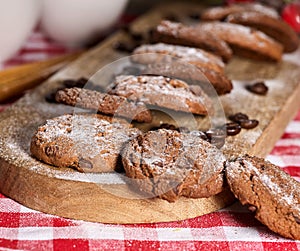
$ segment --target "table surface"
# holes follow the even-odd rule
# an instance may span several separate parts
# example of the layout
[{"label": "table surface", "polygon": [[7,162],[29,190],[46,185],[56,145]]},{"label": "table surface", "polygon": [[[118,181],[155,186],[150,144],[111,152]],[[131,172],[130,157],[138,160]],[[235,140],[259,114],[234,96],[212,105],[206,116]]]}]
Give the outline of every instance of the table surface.
[{"label": "table surface", "polygon": [[[283,238],[272,232],[254,218],[252,214],[238,203],[219,211],[192,219],[176,222],[150,224],[116,225],[93,223],[67,219],[38,212],[27,208],[0,194],[0,250],[135,250],[225,250],[300,250],[300,241],[295,241]],[[300,109],[298,114],[289,124],[281,138],[266,159],[278,165],[300,182]],[[71,51],[62,45],[49,40],[36,29],[32,34],[18,54],[12,59],[2,64],[0,68],[6,68],[25,63],[45,59]],[[6,109],[11,103],[0,104],[0,112]]]}]

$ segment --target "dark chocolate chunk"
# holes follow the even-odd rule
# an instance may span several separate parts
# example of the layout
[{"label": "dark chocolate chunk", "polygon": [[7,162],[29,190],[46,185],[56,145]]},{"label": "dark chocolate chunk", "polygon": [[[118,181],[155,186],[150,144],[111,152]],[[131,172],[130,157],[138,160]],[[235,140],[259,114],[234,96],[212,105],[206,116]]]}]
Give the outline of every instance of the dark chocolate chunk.
[{"label": "dark chocolate chunk", "polygon": [[89,80],[83,77],[81,78],[77,79],[79,80],[73,79],[66,79],[61,83],[65,86],[63,87],[70,88],[76,87],[80,88],[83,88],[88,81]]},{"label": "dark chocolate chunk", "polygon": [[56,154],[56,152],[60,151],[59,150],[59,147],[56,145],[50,145],[46,147],[45,150],[45,154],[48,156],[52,156]]}]

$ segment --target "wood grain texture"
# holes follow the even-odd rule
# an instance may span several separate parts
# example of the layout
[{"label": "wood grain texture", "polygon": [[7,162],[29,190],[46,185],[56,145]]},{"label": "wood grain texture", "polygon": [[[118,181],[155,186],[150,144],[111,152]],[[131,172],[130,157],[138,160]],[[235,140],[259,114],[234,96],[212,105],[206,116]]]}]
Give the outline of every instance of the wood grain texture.
[{"label": "wood grain texture", "polygon": [[19,95],[26,90],[30,89],[38,85],[42,82],[48,78],[53,74],[65,66],[73,60],[74,60],[82,54],[81,52],[73,53],[61,56],[38,62],[30,63],[5,70],[0,72],[0,102],[3,102],[11,98]]},{"label": "wood grain texture", "polygon": [[[158,199],[140,198],[138,194],[128,187],[123,176],[119,174],[91,174],[79,173],[70,169],[56,168],[42,163],[31,157],[29,150],[30,139],[38,126],[43,123],[46,119],[67,113],[77,112],[78,109],[62,105],[45,103],[44,96],[58,86],[60,80],[67,78],[90,77],[101,68],[111,62],[127,55],[116,51],[112,49],[112,43],[127,38],[123,32],[119,32],[88,52],[64,69],[60,71],[36,89],[26,95],[15,104],[0,115],[0,191],[6,195],[26,206],[40,211],[74,219],[79,219],[107,223],[131,223],[175,221],[194,217],[215,211],[233,202],[234,198],[230,192],[226,189],[220,194],[207,199],[194,199],[180,198],[177,202],[173,203]],[[226,116],[238,112],[246,113],[252,118],[257,119],[261,122],[258,127],[252,130],[243,130],[239,135],[227,138],[225,145],[222,149],[227,158],[232,158],[242,154],[249,153],[264,157],[270,151],[288,123],[300,107],[300,67],[295,63],[300,56],[300,50],[290,55],[285,55],[283,61],[277,64],[255,62],[240,58],[234,58],[226,68],[227,75],[233,79],[234,89],[231,94],[224,96],[220,99]],[[157,23],[165,14],[162,9],[169,13],[178,13],[182,14],[195,11],[200,6],[183,4],[173,4],[167,8],[160,8],[146,15],[135,22],[132,29],[144,31]],[[252,94],[243,88],[247,83],[264,79],[269,88],[268,95],[263,97]],[[139,125],[143,130],[151,126],[158,125],[160,121],[169,122],[170,119],[159,112],[154,112],[154,119],[152,125]],[[208,118],[196,117],[197,126],[202,129],[208,126]],[[182,113],[179,120],[184,125],[189,123],[188,118]]]}]

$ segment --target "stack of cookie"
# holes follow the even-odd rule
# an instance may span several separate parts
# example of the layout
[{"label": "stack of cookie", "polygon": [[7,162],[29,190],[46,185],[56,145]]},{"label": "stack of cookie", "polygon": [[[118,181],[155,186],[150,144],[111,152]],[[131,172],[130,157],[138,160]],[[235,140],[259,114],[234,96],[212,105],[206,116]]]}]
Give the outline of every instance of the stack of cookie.
[{"label": "stack of cookie", "polygon": [[[259,4],[244,4],[242,5],[233,5],[225,7],[216,7],[205,10],[201,16],[202,20],[217,23],[215,25],[217,30],[224,29],[221,35],[226,41],[225,35],[226,31],[233,30],[238,30],[242,26],[249,27],[251,32],[258,34],[257,31],[263,32],[266,35],[274,39],[273,43],[270,42],[269,50],[275,50],[275,48],[274,41],[280,44],[283,48],[283,52],[293,52],[299,47],[299,38],[292,28],[285,22],[281,19],[277,12],[273,9]],[[228,36],[228,41],[231,45],[231,40],[238,36]],[[278,60],[278,55],[273,54],[273,59]],[[241,43],[233,45],[241,47]],[[268,58],[272,59],[272,55],[268,54]],[[245,42],[241,36],[239,40]],[[224,21],[221,25],[219,21]],[[219,31],[215,32],[219,35]],[[240,34],[239,32],[234,34]]]},{"label": "stack of cookie", "polygon": [[[274,231],[291,238],[300,239],[299,183],[292,181],[276,167],[262,160],[246,156],[231,162],[227,161],[220,150],[208,141],[208,134],[198,131],[181,130],[172,126],[144,132],[134,127],[130,122],[149,123],[152,119],[151,109],[161,108],[203,116],[209,115],[213,108],[213,103],[208,90],[208,85],[212,86],[218,96],[230,93],[233,87],[231,80],[225,74],[225,66],[233,54],[257,60],[280,61],[283,52],[293,52],[299,45],[298,37],[280,19],[275,11],[267,7],[254,4],[226,7],[218,7],[205,10],[202,14],[202,22],[195,25],[191,25],[163,20],[156,26],[151,38],[154,44],[144,44],[136,48],[132,54],[132,63],[145,66],[141,75],[117,75],[105,91],[85,89],[73,86],[59,90],[55,93],[55,102],[87,109],[85,113],[72,115],[65,115],[49,120],[36,131],[31,142],[31,153],[39,160],[51,165],[62,168],[72,168],[82,172],[104,173],[117,171],[126,173],[128,184],[134,191],[144,194],[146,198],[158,197],[173,202],[182,196],[190,198],[203,198],[212,196],[221,192],[227,183],[226,178],[232,191],[241,202],[248,205],[251,210],[256,211],[256,217]],[[284,197],[278,198],[274,193],[274,188],[268,186],[278,185],[282,180],[292,184],[293,189],[281,188]],[[271,208],[275,219],[285,219],[276,221],[265,215],[267,206],[265,198],[271,201]],[[290,225],[288,231],[279,226],[282,222]],[[242,190],[237,184],[242,183],[245,175],[245,183]],[[173,67],[169,67],[174,61],[180,63]],[[276,172],[276,178],[270,177]],[[200,85],[188,84],[196,82]]]},{"label": "stack of cookie", "polygon": [[190,25],[164,20],[155,28],[155,40],[169,43],[195,47],[204,49],[218,55],[226,62],[231,58],[233,54],[258,60],[280,61],[283,52],[293,52],[299,47],[299,38],[292,28],[285,22],[280,17],[274,9],[258,4],[239,4],[222,7],[215,7],[204,10],[201,14],[201,19],[197,24]]}]

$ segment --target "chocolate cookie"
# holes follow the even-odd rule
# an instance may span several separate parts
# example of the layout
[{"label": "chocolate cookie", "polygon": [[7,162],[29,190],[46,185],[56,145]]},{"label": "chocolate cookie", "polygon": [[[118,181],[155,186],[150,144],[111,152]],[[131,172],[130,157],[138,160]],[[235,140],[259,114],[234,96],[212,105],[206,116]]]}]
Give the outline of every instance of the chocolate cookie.
[{"label": "chocolate cookie", "polygon": [[[189,63],[195,65],[200,68],[204,67],[218,72],[223,73],[225,65],[221,59],[217,56],[211,53],[209,53],[201,49],[183,46],[170,45],[170,44],[159,43],[157,44],[150,44],[142,45],[138,47],[134,50],[132,58],[136,62],[143,64],[150,64],[157,63],[175,58],[175,59],[179,59],[184,62]],[[164,55],[172,56],[170,57],[165,57]]]},{"label": "chocolate cookie", "polygon": [[255,217],[273,231],[285,237],[300,240],[300,183],[295,180],[278,167],[263,159],[256,157],[245,156],[226,163],[226,175],[228,183],[233,193],[240,201],[244,205],[248,205],[249,209],[255,213]]},{"label": "chocolate cookie", "polygon": [[253,12],[241,12],[239,13],[235,13],[228,16],[226,20],[231,23],[239,24],[247,26],[252,27],[263,32],[269,36],[273,38],[282,44],[285,52],[291,52],[296,51],[298,47],[300,42],[298,36],[294,30],[287,23],[282,20],[278,18],[270,17],[263,13]]},{"label": "chocolate cookie", "polygon": [[163,20],[156,28],[153,34],[154,41],[186,46],[189,46],[203,49],[219,56],[226,62],[232,57],[232,52],[227,43],[218,37],[212,32],[208,31],[202,32],[193,26],[183,25],[185,24]]},{"label": "chocolate cookie", "polygon": [[279,15],[276,10],[270,7],[256,3],[249,3],[247,4],[235,4],[227,6],[220,6],[208,8],[204,10],[201,14],[201,19],[207,21],[221,21],[225,19],[228,15],[236,13],[240,13],[246,11],[250,11],[263,14],[274,18],[279,18]]},{"label": "chocolate cookie", "polygon": [[145,104],[141,102],[136,102],[138,103],[128,101],[126,98],[113,95],[106,94],[91,90],[78,88],[70,88],[59,90],[56,94],[55,98],[57,102],[73,106],[89,109],[95,110],[99,112],[104,114],[116,116],[120,116],[141,122],[151,122],[152,118],[151,112],[146,108]]},{"label": "chocolate cookie", "polygon": [[175,201],[179,196],[183,196],[191,198],[196,198],[209,197],[222,191],[223,185],[223,163],[225,159],[221,152],[216,148],[201,138],[201,134],[197,132],[185,133],[181,133],[177,131],[164,129],[160,129],[157,131],[151,131],[130,141],[124,149],[122,156],[123,165],[127,176],[131,178],[133,188],[147,196],[165,199],[171,202]]},{"label": "chocolate cookie", "polygon": [[167,76],[175,78],[180,79],[189,83],[192,85],[197,85],[203,89],[206,93],[214,95],[215,94],[211,92],[213,88],[218,95],[223,95],[231,92],[233,88],[232,81],[224,74],[205,67],[197,68],[199,67],[187,67],[179,62],[172,62],[171,64],[167,63],[158,63],[149,65],[143,70],[143,74],[153,74]]},{"label": "chocolate cookie", "polygon": [[195,95],[189,88],[188,84],[180,80],[170,78],[161,76],[142,76],[123,75],[116,77],[116,81],[108,87],[108,93],[124,97],[130,100],[137,101],[141,101],[146,104],[153,105],[170,109],[177,111],[190,112],[195,114],[204,115],[208,114],[208,111],[212,111],[212,100],[202,91],[202,95]]},{"label": "chocolate cookie", "polygon": [[236,24],[219,22],[207,22],[196,25],[196,27],[199,32],[213,32],[218,38],[227,42],[233,50],[234,54],[245,57],[257,60],[276,61],[280,61],[282,57],[283,50],[283,46],[279,43],[262,32],[245,26]]},{"label": "chocolate cookie", "polygon": [[77,114],[79,115],[65,115],[47,120],[46,123],[38,128],[31,141],[30,151],[34,157],[48,164],[58,167],[72,168],[82,172],[111,172],[119,168],[118,162],[119,154],[124,145],[130,138],[135,137],[141,132],[137,129],[133,128],[128,124],[121,120],[114,120],[110,117],[99,115]]}]

